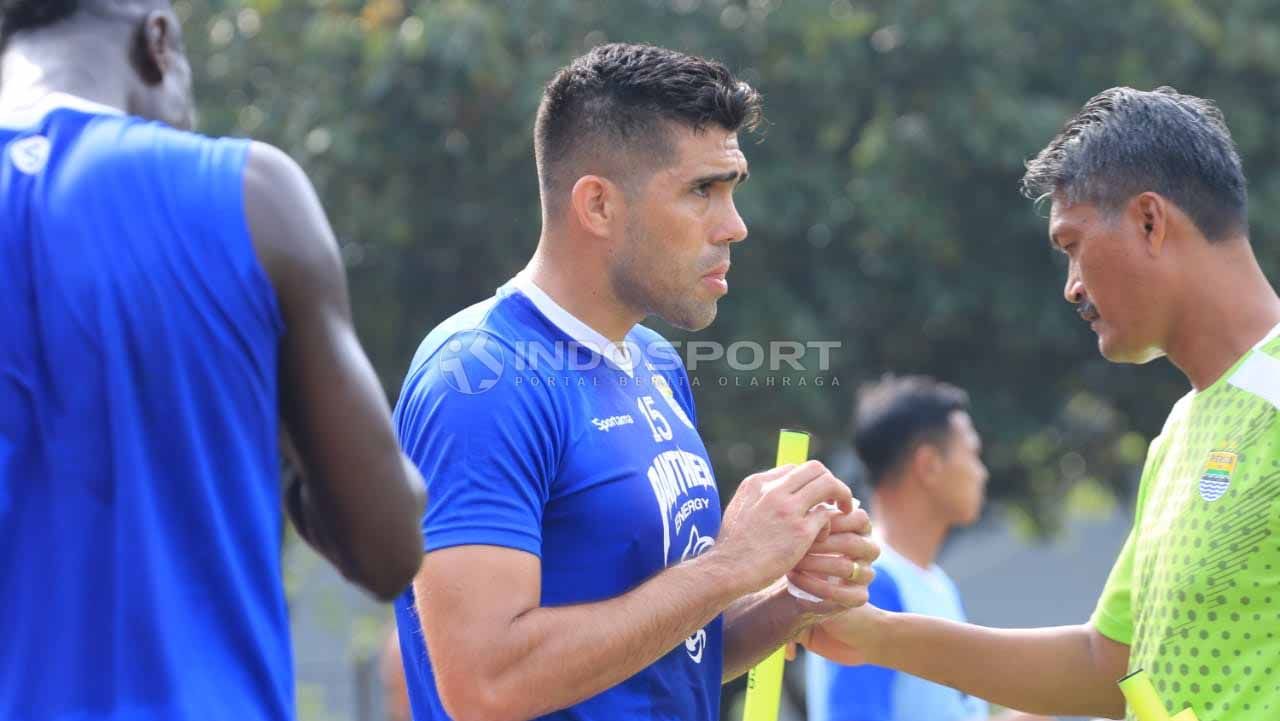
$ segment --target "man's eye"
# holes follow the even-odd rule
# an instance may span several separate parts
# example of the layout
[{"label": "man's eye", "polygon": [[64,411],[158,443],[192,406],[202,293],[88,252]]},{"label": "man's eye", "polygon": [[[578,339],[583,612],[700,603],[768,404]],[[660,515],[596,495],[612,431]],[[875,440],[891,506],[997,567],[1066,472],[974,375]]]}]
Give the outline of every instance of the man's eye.
[{"label": "man's eye", "polygon": [[702,184],[694,187],[693,192],[700,197],[708,197],[710,192],[711,184]]}]

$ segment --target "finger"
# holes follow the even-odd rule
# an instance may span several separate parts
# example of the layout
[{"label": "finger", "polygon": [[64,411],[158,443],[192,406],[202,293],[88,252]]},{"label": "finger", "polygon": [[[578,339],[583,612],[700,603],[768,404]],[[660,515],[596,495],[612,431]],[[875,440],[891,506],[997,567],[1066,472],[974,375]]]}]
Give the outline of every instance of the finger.
[{"label": "finger", "polygon": [[821,577],[832,576],[840,578],[851,578],[859,570],[860,564],[853,560],[843,556],[819,555],[810,554],[802,558],[793,569]]},{"label": "finger", "polygon": [[859,574],[851,582],[868,588],[874,580],[877,574],[874,567],[868,565],[862,567]]},{"label": "finger", "polygon": [[819,542],[815,541],[808,551],[809,554],[838,555],[869,565],[880,557],[880,548],[874,539],[865,536],[852,533],[831,533],[828,537]]},{"label": "finger", "polygon": [[[793,470],[796,466],[787,464],[748,476],[742,480],[734,494],[733,501],[740,503],[753,501],[763,495],[771,484],[776,484],[777,480]],[[739,501],[740,496],[743,500]]]},{"label": "finger", "polygon": [[[794,493],[806,486],[814,480],[830,472],[820,461],[812,460],[793,468],[775,481],[776,485],[781,492]],[[818,503],[821,498],[806,506],[807,509]]]},{"label": "finger", "polygon": [[811,547],[821,539],[825,540],[829,535],[828,531],[831,518],[842,512],[825,507],[819,506],[807,513],[803,520],[808,530],[809,543]]},{"label": "finger", "polygon": [[825,541],[830,535],[832,526],[830,520],[828,520],[813,542],[818,543]]},{"label": "finger", "polygon": [[827,472],[812,479],[794,491],[796,498],[806,510],[825,502],[835,502],[841,512],[848,513],[853,510],[853,500],[852,493],[848,486],[832,474]]},{"label": "finger", "polygon": [[797,467],[795,464],[785,464],[753,474],[744,479],[744,485],[748,482],[754,483],[758,487],[763,488],[771,485],[775,485],[783,478],[796,471]]},{"label": "finger", "polygon": [[833,581],[826,578],[819,578],[803,572],[788,573],[788,579],[798,588],[818,597],[844,608],[851,608],[866,604],[869,597],[866,585],[857,584],[849,585],[838,579]]},{"label": "finger", "polygon": [[796,660],[797,654],[797,641],[789,641],[785,647],[785,659],[790,662]]},{"label": "finger", "polygon": [[865,510],[859,508],[832,519],[831,528],[832,533],[851,533],[863,535],[869,535],[872,528],[871,519]]}]

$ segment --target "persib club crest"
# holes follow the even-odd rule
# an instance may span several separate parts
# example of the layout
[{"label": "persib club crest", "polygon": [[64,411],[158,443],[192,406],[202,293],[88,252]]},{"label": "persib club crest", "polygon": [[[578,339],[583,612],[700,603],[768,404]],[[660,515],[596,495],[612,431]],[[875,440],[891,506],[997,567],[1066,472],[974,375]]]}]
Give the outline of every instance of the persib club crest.
[{"label": "persib club crest", "polygon": [[1230,484],[1231,476],[1237,465],[1237,454],[1227,451],[1211,451],[1199,481],[1199,491],[1202,498],[1208,502],[1216,501],[1225,494]]}]

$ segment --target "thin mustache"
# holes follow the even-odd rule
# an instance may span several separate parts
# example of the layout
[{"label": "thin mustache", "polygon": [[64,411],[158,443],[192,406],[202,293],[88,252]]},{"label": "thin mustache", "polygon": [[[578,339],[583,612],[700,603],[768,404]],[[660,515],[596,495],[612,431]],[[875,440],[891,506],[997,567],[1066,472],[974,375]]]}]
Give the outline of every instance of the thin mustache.
[{"label": "thin mustache", "polygon": [[1076,311],[1081,318],[1085,320],[1089,320],[1097,318],[1098,314],[1095,306],[1089,300],[1082,301],[1077,307]]},{"label": "thin mustache", "polygon": [[708,266],[704,271],[704,275],[708,274],[718,269],[722,266],[727,266],[731,264],[729,258],[724,258]]}]

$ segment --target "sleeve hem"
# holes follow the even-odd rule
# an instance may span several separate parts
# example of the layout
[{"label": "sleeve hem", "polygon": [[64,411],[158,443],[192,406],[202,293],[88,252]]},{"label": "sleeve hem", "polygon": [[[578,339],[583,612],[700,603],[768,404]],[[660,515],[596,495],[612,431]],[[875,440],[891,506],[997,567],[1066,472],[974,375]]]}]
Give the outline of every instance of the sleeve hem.
[{"label": "sleeve hem", "polygon": [[442,531],[428,531],[425,535],[425,553],[463,545],[485,545],[509,548],[526,552],[541,558],[541,539],[526,533],[488,528],[467,528]]},{"label": "sleeve hem", "polygon": [[1114,641],[1127,645],[1132,645],[1133,629],[1127,624],[1116,619],[1100,609],[1095,611],[1091,619],[1092,625],[1104,636]]}]

